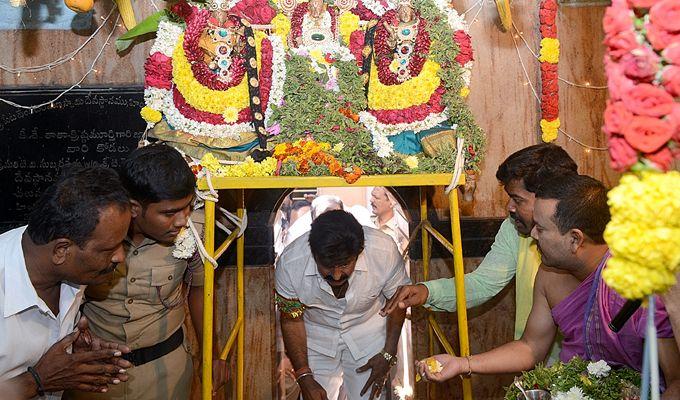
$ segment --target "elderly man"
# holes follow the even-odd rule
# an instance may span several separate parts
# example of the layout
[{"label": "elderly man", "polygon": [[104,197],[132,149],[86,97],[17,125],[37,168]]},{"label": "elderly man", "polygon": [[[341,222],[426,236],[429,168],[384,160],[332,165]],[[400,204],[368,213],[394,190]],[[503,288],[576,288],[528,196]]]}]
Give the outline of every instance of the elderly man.
[{"label": "elderly man", "polygon": [[[538,144],[520,150],[512,154],[499,166],[496,175],[509,197],[507,208],[509,216],[501,225],[490,251],[475,271],[465,275],[466,302],[468,308],[482,304],[495,296],[515,277],[516,281],[516,294],[515,339],[519,339],[524,331],[532,304],[534,279],[541,263],[541,258],[534,239],[529,236],[534,225],[533,218],[535,192],[541,180],[551,179],[551,176],[576,173],[577,166],[564,149],[553,144]],[[453,279],[438,279],[400,288],[383,310],[383,313],[389,313],[398,308],[423,305],[436,311],[456,311],[456,296]],[[551,359],[557,359],[557,349],[551,354]]]},{"label": "elderly man", "polygon": [[[602,235],[610,217],[605,187],[598,181],[584,175],[569,175],[545,181],[537,191],[534,207],[532,237],[537,240],[543,263],[536,277],[533,305],[523,337],[487,352],[464,358],[442,355],[436,356],[443,365],[441,373],[431,373],[422,361],[417,368],[429,379],[440,381],[462,374],[490,374],[515,373],[531,369],[545,358],[558,329],[564,336],[560,359],[565,363],[575,356],[594,361],[603,360],[614,366],[624,366],[640,371],[642,367],[643,342],[647,316],[646,310],[638,309],[618,333],[612,332],[607,326],[626,301],[607,286],[600,275],[611,255]],[[667,383],[672,383],[680,378],[680,357],[663,303],[660,300],[654,319],[658,332],[659,362]]]},{"label": "elderly man", "polygon": [[79,320],[79,309],[85,285],[102,283],[110,279],[114,270],[124,257],[122,243],[128,228],[130,216],[129,200],[114,171],[102,167],[68,170],[61,178],[46,190],[33,208],[28,224],[0,235],[0,347],[0,397],[13,400],[36,398],[60,399],[62,390],[74,388],[90,392],[107,392],[109,383],[115,385],[127,379],[125,369],[132,365],[120,358],[121,354],[130,351],[125,347],[106,342],[92,335],[85,320]]},{"label": "elderly man", "polygon": [[379,310],[399,286],[409,282],[399,251],[390,237],[374,229],[361,226],[351,214],[340,209],[322,213],[312,224],[311,231],[290,244],[279,257],[276,270],[276,298],[281,317],[281,328],[286,349],[305,400],[321,400],[336,399],[342,384],[349,399],[355,400],[379,397],[391,366],[395,364],[398,339],[405,315],[405,310],[400,310],[386,319],[380,317]]},{"label": "elderly man", "polygon": [[373,222],[376,228],[390,236],[397,244],[400,251],[402,251],[408,246],[409,232],[408,221],[398,212],[397,208],[398,204],[392,193],[385,187],[375,187],[371,193],[371,198],[370,202],[374,217]]}]

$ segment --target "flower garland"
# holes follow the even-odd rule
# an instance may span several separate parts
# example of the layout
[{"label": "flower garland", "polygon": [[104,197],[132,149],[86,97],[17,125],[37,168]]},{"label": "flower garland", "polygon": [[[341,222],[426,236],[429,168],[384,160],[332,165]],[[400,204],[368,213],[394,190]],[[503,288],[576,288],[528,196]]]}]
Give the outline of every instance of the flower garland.
[{"label": "flower garland", "polygon": [[376,19],[382,16],[389,10],[394,9],[390,1],[382,2],[379,0],[360,0],[356,9],[358,14],[362,20],[367,20]]},{"label": "flower garland", "polygon": [[[304,22],[307,16],[309,2],[305,2],[296,6],[296,7],[291,17],[291,25],[290,38],[292,43],[295,45],[302,35]],[[338,21],[337,10],[333,7],[326,7],[324,15],[330,15],[330,29],[333,35],[333,40],[337,42],[337,25]]]},{"label": "flower garland", "polygon": [[310,172],[312,165],[322,166],[326,167],[331,175],[338,176],[344,178],[347,183],[351,184],[357,181],[364,172],[358,166],[345,167],[332,155],[327,152],[332,148],[328,142],[317,142],[311,139],[303,139],[290,143],[281,143],[275,146],[273,156],[282,164],[289,162],[294,163],[297,170],[300,174],[305,175]]},{"label": "flower garland", "polygon": [[202,167],[207,169],[213,175],[219,177],[246,177],[269,176],[276,175],[278,160],[272,157],[268,157],[260,162],[255,162],[250,156],[246,157],[244,161],[240,163],[231,165],[222,165],[216,157],[211,153],[206,153],[201,159],[199,163]]},{"label": "flower garland", "polygon": [[540,124],[543,142],[553,142],[557,137],[557,133],[560,126],[560,121],[558,115],[559,100],[558,77],[559,43],[557,36],[557,27],[555,22],[557,9],[557,4],[556,0],[541,0],[539,13],[541,38],[540,46],[539,59],[541,63],[541,109],[542,117]]},{"label": "flower garland", "polygon": [[606,47],[605,64],[610,94],[605,112],[603,130],[608,136],[612,168],[620,172],[636,166],[640,167],[645,165],[662,170],[668,170],[674,158],[680,158],[680,104],[677,100],[680,96],[680,27],[675,18],[680,9],[677,1],[665,0],[642,6],[635,2],[617,0],[606,10],[603,22]]},{"label": "flower garland", "polygon": [[175,239],[174,244],[175,247],[172,252],[173,257],[180,259],[189,259],[196,253],[197,247],[196,241],[194,236],[190,228],[185,227],[180,230],[180,232]]},{"label": "flower garland", "polygon": [[664,173],[645,171],[639,175],[627,174],[622,177],[619,185],[610,190],[608,203],[611,210],[611,220],[606,228],[604,236],[612,254],[607,267],[602,274],[607,284],[627,299],[641,299],[653,293],[662,293],[676,283],[675,275],[680,267],[680,192],[680,172],[674,171]]}]

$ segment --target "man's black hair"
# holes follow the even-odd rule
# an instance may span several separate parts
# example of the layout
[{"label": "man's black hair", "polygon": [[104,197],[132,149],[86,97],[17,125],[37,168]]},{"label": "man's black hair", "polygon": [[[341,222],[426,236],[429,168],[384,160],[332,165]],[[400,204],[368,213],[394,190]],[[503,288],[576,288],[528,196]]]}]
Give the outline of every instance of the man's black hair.
[{"label": "man's black hair", "polygon": [[160,143],[146,146],[132,151],[122,165],[119,172],[122,183],[129,193],[131,198],[139,202],[144,206],[166,200],[177,200],[182,199],[194,193],[196,178],[188,165],[179,152],[169,146]]},{"label": "man's black hair", "polygon": [[126,210],[130,206],[127,194],[114,170],[102,167],[72,167],[64,170],[63,174],[44,192],[34,206],[29,218],[29,222],[26,231],[35,244],[43,245],[60,238],[68,238],[81,247],[89,240],[99,221],[100,212],[107,207],[116,206],[122,210]]},{"label": "man's black hair", "polygon": [[364,245],[364,234],[362,226],[359,223],[351,214],[343,210],[334,210],[325,212],[320,215],[312,222],[309,237],[309,243],[312,254],[317,262],[326,267],[332,267],[345,264],[355,258],[363,251]]},{"label": "man's black hair", "polygon": [[574,161],[564,149],[554,144],[548,143],[543,143],[524,148],[510,155],[499,167],[496,173],[496,177],[503,185],[507,185],[514,180],[522,180],[527,191],[534,193],[540,184],[544,181],[548,180],[557,175],[577,173],[577,166]]},{"label": "man's black hair", "polygon": [[610,219],[610,212],[607,203],[607,189],[601,182],[586,175],[571,174],[556,177],[541,184],[535,194],[537,199],[554,199],[558,201],[553,219],[562,235],[572,229],[579,229],[597,244],[605,244],[603,234],[606,226]]}]

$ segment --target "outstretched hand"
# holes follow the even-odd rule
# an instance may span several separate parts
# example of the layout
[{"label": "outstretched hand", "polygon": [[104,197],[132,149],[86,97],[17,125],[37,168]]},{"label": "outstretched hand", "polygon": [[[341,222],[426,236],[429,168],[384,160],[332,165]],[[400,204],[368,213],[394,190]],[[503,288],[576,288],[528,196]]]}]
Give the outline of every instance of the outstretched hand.
[{"label": "outstretched hand", "polygon": [[389,363],[382,354],[376,354],[364,365],[355,370],[359,373],[371,370],[370,376],[359,394],[363,396],[370,387],[371,389],[369,400],[377,399],[380,395],[388,377],[390,367]]},{"label": "outstretched hand", "polygon": [[423,305],[427,301],[429,294],[428,288],[425,285],[417,284],[415,285],[408,285],[400,286],[394,295],[389,299],[381,310],[380,315],[384,317],[399,309],[405,309],[409,307],[419,306]]},{"label": "outstretched hand", "polygon": [[427,365],[427,359],[416,361],[415,365],[418,373],[426,380],[437,382],[442,382],[467,372],[465,365],[465,358],[456,357],[448,354],[440,354],[430,357],[437,360],[442,366],[441,371],[437,372],[434,372],[429,369]]}]

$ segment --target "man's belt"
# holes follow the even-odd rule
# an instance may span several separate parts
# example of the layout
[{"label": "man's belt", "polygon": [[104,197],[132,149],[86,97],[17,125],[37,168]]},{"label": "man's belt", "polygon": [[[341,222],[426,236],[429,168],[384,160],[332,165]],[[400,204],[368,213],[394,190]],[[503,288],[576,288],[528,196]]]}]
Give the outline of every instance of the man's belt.
[{"label": "man's belt", "polygon": [[167,339],[152,346],[141,348],[122,355],[122,358],[130,362],[135,366],[139,366],[149,362],[153,361],[166,355],[178,348],[183,342],[184,337],[182,328],[181,327]]}]

